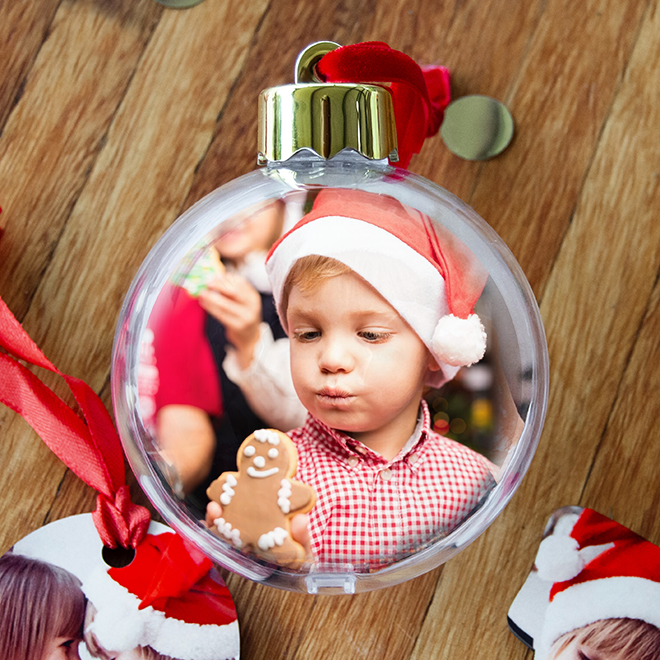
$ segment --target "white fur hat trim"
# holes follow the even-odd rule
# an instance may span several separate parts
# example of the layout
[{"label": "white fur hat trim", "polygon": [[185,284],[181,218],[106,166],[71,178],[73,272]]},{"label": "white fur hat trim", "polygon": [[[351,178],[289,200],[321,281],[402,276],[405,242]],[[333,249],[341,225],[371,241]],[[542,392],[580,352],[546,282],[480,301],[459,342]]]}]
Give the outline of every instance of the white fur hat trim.
[{"label": "white fur hat trim", "polygon": [[317,219],[295,230],[284,239],[272,254],[266,265],[273,288],[273,294],[279,305],[289,271],[295,262],[304,256],[317,255],[333,258],[345,264],[377,290],[407,322],[431,351],[433,333],[440,318],[449,313],[444,280],[437,268],[419,253],[388,231],[365,221],[338,216],[330,216]]},{"label": "white fur hat trim", "polygon": [[239,657],[239,633],[237,620],[224,626],[195,624],[168,617],[151,606],[139,610],[140,600],[111,578],[103,568],[98,568],[83,585],[83,592],[98,611],[88,630],[94,633],[98,641],[106,650],[117,652],[133,650],[138,646],[149,646],[160,653],[181,660],[225,660]]}]

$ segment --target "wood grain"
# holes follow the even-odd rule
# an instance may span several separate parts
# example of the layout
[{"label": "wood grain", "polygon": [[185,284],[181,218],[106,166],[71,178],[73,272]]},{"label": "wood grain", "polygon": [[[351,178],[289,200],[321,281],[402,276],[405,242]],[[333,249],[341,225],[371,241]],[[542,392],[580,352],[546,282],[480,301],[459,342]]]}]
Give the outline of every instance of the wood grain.
[{"label": "wood grain", "polygon": [[[30,305],[23,324],[47,355],[64,371],[73,375],[85,374],[85,381],[99,391],[108,377],[110,353],[118,311],[133,274],[150,245],[176,216],[197,163],[202,156],[214,130],[215,120],[252,34],[246,25],[237,35],[237,42],[225,41],[222,48],[217,47],[218,23],[208,20],[217,8],[210,2],[181,15],[168,12],[156,30],[137,70],[132,74],[130,87],[82,193],[68,189],[68,204],[75,204],[35,292],[23,300]],[[65,469],[52,457],[34,434],[29,434],[23,452],[26,463],[40,465],[54,461],[53,476],[43,480],[43,488],[53,500]],[[41,502],[32,519],[25,518],[23,504],[12,511],[12,520],[21,536],[40,524],[50,508]],[[4,262],[3,275],[11,273],[14,286],[21,284],[20,265]],[[244,20],[254,27],[264,6],[254,5],[254,13],[246,12]],[[8,231],[1,244],[13,255],[19,250]],[[25,249],[32,259],[22,258],[34,274],[35,251]],[[4,209],[12,221],[18,217],[11,203]],[[183,53],[170,49],[168,44],[185,42]],[[97,117],[82,116],[78,119],[96,127]],[[206,103],[189,103],[189,96],[206,98]],[[29,233],[24,226],[21,236],[32,239],[40,233]],[[36,90],[44,96],[51,79],[44,75],[45,90]],[[11,452],[12,443],[5,442],[0,453]],[[80,125],[76,134],[85,135],[87,127]],[[231,13],[235,6],[228,2],[224,10]],[[96,22],[105,20],[93,9]],[[219,54],[224,67],[217,68]],[[3,548],[14,539],[5,538]],[[199,37],[205,45],[196,48]],[[51,228],[44,225],[41,232],[49,232]],[[23,103],[30,99],[27,89]]]},{"label": "wood grain", "polygon": [[[0,293],[19,319],[23,318],[59,240],[68,217],[102,145],[105,134],[123,96],[153,26],[154,6],[147,3],[134,4],[126,0],[117,6],[118,12],[108,15],[89,2],[62,2],[32,69],[24,82],[25,91],[9,117],[0,138],[0,187],[2,191],[3,235],[0,244]],[[81,34],[89,35],[87,39],[77,38]]]},{"label": "wood grain", "polygon": [[[108,405],[110,353],[116,319],[129,283],[150,247],[181,212],[212,189],[255,167],[257,93],[264,87],[291,82],[296,54],[306,44],[323,38],[348,43],[371,39],[386,41],[423,63],[439,62],[451,67],[454,97],[479,92],[507,102],[518,126],[512,146],[498,158],[483,163],[465,162],[447,152],[439,137],[429,139],[410,167],[470,202],[500,233],[522,265],[541,303],[551,357],[551,393],[545,429],[531,469],[508,507],[482,537],[440,569],[393,588],[349,597],[310,596],[279,591],[227,574],[240,614],[243,658],[523,658],[532,656],[507,630],[506,611],[529,570],[544,523],[555,508],[569,504],[589,505],[660,543],[660,484],[655,473],[660,457],[654,430],[659,399],[660,267],[660,149],[660,13],[658,0],[524,0],[516,3],[493,0],[330,0],[322,4],[293,0],[207,0],[191,10],[166,10],[152,0],[0,0],[0,294],[45,352],[62,370],[87,380]],[[0,414],[0,489],[4,515],[0,551],[44,523],[93,508],[95,495],[59,462],[23,421],[2,407]],[[133,498],[143,498],[131,478]]]},{"label": "wood grain", "polygon": [[43,42],[60,0],[45,0],[41,3],[17,2],[3,2],[0,6],[2,18],[0,25],[0,61],[3,67],[3,72],[0,81],[0,132],[14,104],[18,102],[25,79]]},{"label": "wood grain", "polygon": [[[593,169],[593,182],[585,192],[585,204],[591,198],[594,204],[593,219],[612,228],[603,234],[612,236],[629,258],[619,271],[620,281],[603,301],[603,308],[611,309],[612,318],[607,324],[609,336],[604,339],[623,354],[617,359],[625,365],[618,373],[616,396],[597,446],[593,467],[588,477],[581,502],[615,518],[660,545],[660,522],[655,514],[659,503],[659,494],[647,485],[657,480],[658,446],[654,433],[660,394],[659,382],[660,334],[659,285],[657,277],[660,257],[660,238],[657,227],[657,211],[660,206],[660,150],[646,148],[656,140],[656,128],[660,123],[657,91],[660,87],[660,44],[657,37],[660,26],[660,11],[650,12],[636,45],[622,88],[616,100]],[[598,273],[609,267],[610,246],[598,267]],[[634,344],[631,353],[627,344],[620,345],[620,337],[634,335]],[[621,304],[631,298],[631,290],[639,301],[633,313],[630,303]],[[608,361],[599,361],[602,371],[607,372]]]},{"label": "wood grain", "polygon": [[[68,354],[61,368],[84,374],[92,387],[99,390],[107,377],[112,338],[120,306],[132,277],[150,247],[177,216],[197,165],[204,154],[215,129],[215,121],[241,65],[254,28],[266,4],[252,3],[250,12],[242,11],[236,41],[222,40],[220,27],[236,13],[236,1],[224,3],[204,3],[185,13],[169,12],[162,17],[131,81],[131,85],[109,131],[106,142],[75,205],[24,322],[28,331],[33,323],[46,331],[41,334],[36,330],[32,333],[44,351],[53,356]],[[102,286],[91,273],[96,269],[104,274]],[[49,319],[57,317],[58,325],[49,331]],[[214,21],[209,19],[221,9],[225,12]],[[86,330],[92,324],[96,330],[91,336]],[[171,43],[180,44],[180,49],[169,48]],[[72,304],[72,297],[80,302]]]},{"label": "wood grain", "polygon": [[[444,11],[440,14],[435,5],[422,2],[414,11],[414,30],[405,41],[411,42],[411,56],[424,63],[444,63],[451,71],[452,96],[456,98],[470,94],[484,94],[508,103],[514,86],[526,61],[531,41],[544,14],[546,3],[533,1],[514,3],[493,0],[482,3],[477,11],[476,6],[465,7],[459,2],[442,4]],[[499,170],[502,159],[515,158],[515,149],[488,163],[468,161],[452,155],[438,136],[426,141],[422,150],[412,163],[412,169],[438,183],[467,202],[471,198],[479,176],[484,168]],[[397,33],[397,18],[406,13],[407,3],[401,3],[399,12],[390,14],[383,4],[382,13],[390,16],[392,37]],[[476,207],[487,221],[492,222],[486,210]],[[522,119],[516,113],[515,119],[518,123]]]},{"label": "wood grain", "polygon": [[498,159],[484,165],[470,202],[504,238],[520,262],[537,295],[541,296],[555,258],[579,200],[582,187],[605,123],[620,85],[648,3],[644,0],[573,3],[569,0],[548,2],[531,42],[519,74],[513,82],[506,99],[516,120],[515,146]]},{"label": "wood grain", "polygon": [[[547,518],[558,507],[573,503],[591,506],[634,527],[635,520],[646,519],[647,525],[635,528],[657,542],[657,526],[649,525],[656,495],[629,498],[631,476],[644,474],[638,483],[647,489],[653,478],[654,461],[639,444],[628,447],[625,457],[611,449],[633,439],[620,429],[613,429],[600,444],[617,391],[627,392],[627,386],[618,382],[633,345],[638,341],[638,330],[659,266],[660,235],[652,217],[659,204],[648,196],[655,169],[639,156],[650,137],[657,111],[657,95],[647,70],[657,70],[657,40],[650,37],[657,28],[657,13],[650,13],[635,47],[630,67],[608,120],[585,182],[581,200],[553,267],[542,305],[551,358],[551,395],[545,431],[532,468],[510,507],[476,545],[447,565],[421,634],[416,657],[428,657],[435,639],[448,638],[450,643],[440,657],[455,657],[465,643],[450,634],[467,626],[484,631],[470,646],[470,652],[481,658],[493,647],[502,648],[503,657],[519,657],[503,620],[490,620],[491,609],[480,609],[481,620],[465,608],[460,611],[461,618],[448,623],[438,615],[450,606],[457,586],[469,581],[471,590],[492,606],[492,611],[506,611],[530,567],[532,554],[524,555],[517,549],[535,547]],[[637,387],[614,410],[628,411],[636,392],[638,405],[647,401]],[[605,497],[580,497],[584,483],[593,484],[587,493],[597,489]],[[639,360],[626,373],[637,380],[642,366]],[[608,469],[592,469],[595,451]],[[496,579],[504,566],[511,583]],[[630,123],[636,124],[633,140],[623,140],[624,134],[630,135]],[[657,365],[649,360],[647,370],[655,375]],[[624,196],[631,204],[624,212],[620,205]],[[638,511],[633,502],[647,500]],[[653,413],[648,411],[646,430]],[[606,474],[613,483],[602,482]],[[652,315],[645,327],[652,328]],[[650,335],[643,349],[649,350]],[[494,583],[497,588],[483,594]]]}]

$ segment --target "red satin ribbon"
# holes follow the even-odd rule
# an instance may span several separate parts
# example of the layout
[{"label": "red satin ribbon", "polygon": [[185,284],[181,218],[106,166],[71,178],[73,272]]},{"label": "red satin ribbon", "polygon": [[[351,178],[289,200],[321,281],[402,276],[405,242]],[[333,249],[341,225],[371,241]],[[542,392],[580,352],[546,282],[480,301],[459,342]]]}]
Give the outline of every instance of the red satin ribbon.
[{"label": "red satin ribbon", "polygon": [[[81,479],[98,492],[97,509],[91,514],[104,546],[135,548],[145,536],[151,518],[148,510],[131,502],[128,488],[125,482],[124,460],[120,441],[108,412],[96,393],[83,381],[62,373],[47,359],[11,313],[4,301],[0,297],[0,346],[8,353],[0,353],[0,401],[23,417],[40,436],[51,450]],[[78,415],[21,363],[19,359],[59,375],[66,381],[81,411],[82,418]]]},{"label": "red satin ribbon", "polygon": [[322,57],[316,67],[319,77],[325,82],[348,83],[387,83],[392,94],[396,124],[399,159],[397,166],[407,168],[413,154],[419,153],[425,139],[437,133],[444,117],[444,111],[450,100],[450,82],[448,69],[441,66],[429,66],[421,67],[408,56],[390,48],[386,43],[373,41],[340,47]]}]

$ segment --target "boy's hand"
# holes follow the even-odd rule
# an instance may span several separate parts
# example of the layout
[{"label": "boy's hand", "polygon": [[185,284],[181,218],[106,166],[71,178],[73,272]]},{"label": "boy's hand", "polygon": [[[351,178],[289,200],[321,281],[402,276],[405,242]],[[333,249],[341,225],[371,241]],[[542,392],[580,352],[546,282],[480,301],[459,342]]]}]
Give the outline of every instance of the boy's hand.
[{"label": "boy's hand", "polygon": [[[308,527],[309,519],[308,514],[296,514],[291,520],[291,533],[293,540],[303,546],[307,557],[312,557],[310,540]],[[211,530],[214,526],[214,520],[218,518],[222,517],[222,507],[218,502],[212,501],[207,505],[205,520],[206,526]]]},{"label": "boy's hand", "polygon": [[291,522],[291,530],[292,538],[304,548],[306,557],[311,559],[312,555],[311,548],[311,543],[309,533],[309,515],[300,513],[292,517]]},{"label": "boy's hand", "polygon": [[201,307],[225,326],[227,339],[236,349],[239,366],[245,370],[250,364],[254,354],[254,349],[260,337],[259,326],[262,320],[262,312],[261,297],[259,293],[246,279],[235,274],[228,274],[210,282],[205,290],[200,293],[198,299]]},{"label": "boy's hand", "polygon": [[222,517],[222,508],[220,504],[214,501],[212,501],[207,504],[205,520],[205,524],[207,528],[212,529],[214,526],[214,521],[218,518]]}]

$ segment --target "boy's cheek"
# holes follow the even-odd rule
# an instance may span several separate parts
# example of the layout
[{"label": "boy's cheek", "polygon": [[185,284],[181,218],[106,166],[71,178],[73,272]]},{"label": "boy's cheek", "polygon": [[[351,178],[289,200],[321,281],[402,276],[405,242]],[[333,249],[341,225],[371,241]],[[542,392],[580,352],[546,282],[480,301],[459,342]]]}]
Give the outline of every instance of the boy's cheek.
[{"label": "boy's cheek", "polygon": [[291,373],[294,384],[295,385],[297,381],[303,380],[303,375],[308,367],[307,368],[307,363],[299,351],[294,351],[292,346],[290,356]]},{"label": "boy's cheek", "polygon": [[416,358],[405,351],[394,347],[386,347],[379,344],[362,351],[360,358],[360,362],[366,374],[378,372],[390,374],[399,372],[402,367],[409,367],[412,359]]},{"label": "boy's cheek", "polygon": [[306,361],[302,360],[299,355],[295,360],[292,352],[291,357],[291,375],[295,391],[303,404],[307,407],[306,402],[309,397],[310,385],[310,381],[309,377],[311,372],[311,368]]}]

